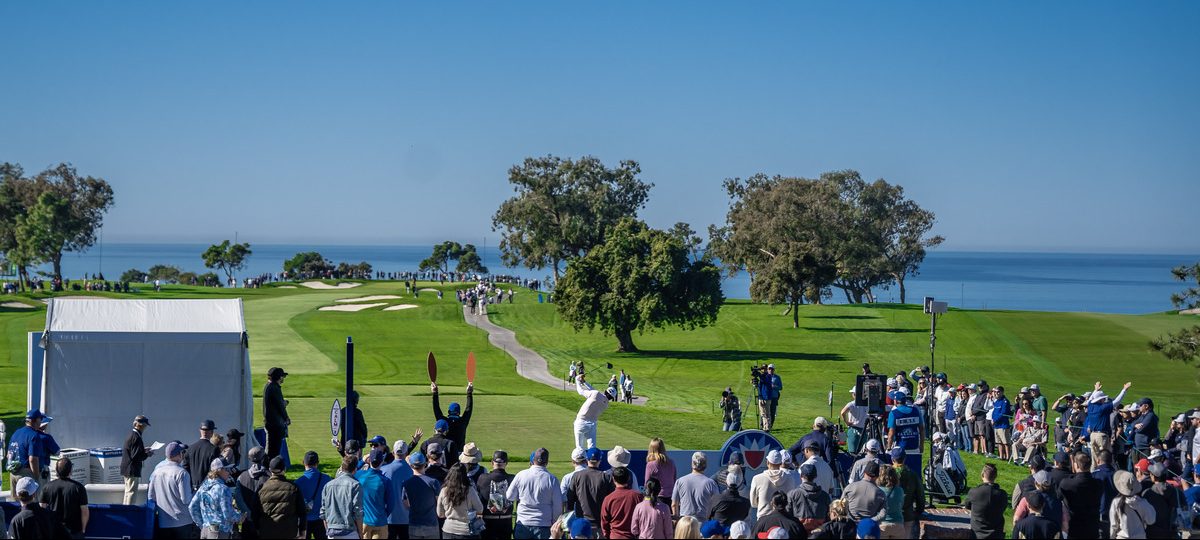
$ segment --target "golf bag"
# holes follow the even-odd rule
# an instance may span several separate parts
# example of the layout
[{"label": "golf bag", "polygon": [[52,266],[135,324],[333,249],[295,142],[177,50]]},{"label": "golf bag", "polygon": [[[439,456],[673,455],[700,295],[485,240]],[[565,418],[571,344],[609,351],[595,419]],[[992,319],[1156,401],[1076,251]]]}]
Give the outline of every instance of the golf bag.
[{"label": "golf bag", "polygon": [[940,442],[934,445],[934,459],[932,463],[926,466],[922,477],[925,483],[925,489],[934,499],[944,503],[949,502],[960,504],[963,496],[968,490],[966,471],[966,467],[957,450],[945,443]]}]

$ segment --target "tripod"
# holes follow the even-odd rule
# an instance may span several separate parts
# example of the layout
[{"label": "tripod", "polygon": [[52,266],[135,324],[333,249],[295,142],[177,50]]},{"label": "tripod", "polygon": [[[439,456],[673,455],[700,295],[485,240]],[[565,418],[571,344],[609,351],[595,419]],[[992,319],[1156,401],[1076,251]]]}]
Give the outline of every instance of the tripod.
[{"label": "tripod", "polygon": [[864,446],[866,441],[873,439],[877,440],[883,445],[887,444],[884,438],[885,433],[884,420],[881,415],[872,414],[868,415],[866,424],[863,430],[862,439],[863,443],[859,446]]}]

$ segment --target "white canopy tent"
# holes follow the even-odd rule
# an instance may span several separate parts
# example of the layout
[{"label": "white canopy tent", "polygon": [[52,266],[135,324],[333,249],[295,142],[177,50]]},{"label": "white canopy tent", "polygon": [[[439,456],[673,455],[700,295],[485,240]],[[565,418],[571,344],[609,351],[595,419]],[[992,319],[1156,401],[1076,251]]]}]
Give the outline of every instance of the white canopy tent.
[{"label": "white canopy tent", "polygon": [[[254,414],[246,333],[241,300],[118,300],[98,299],[51,299],[47,313],[46,330],[36,342],[31,335],[29,406],[56,418],[49,429],[63,448],[121,447],[137,414],[145,414],[152,422],[145,436],[146,442],[180,440],[189,444],[197,438],[200,422],[212,418],[222,433],[232,427],[252,435]],[[161,450],[146,465],[151,467],[163,457]],[[248,435],[243,451],[257,443]]]}]

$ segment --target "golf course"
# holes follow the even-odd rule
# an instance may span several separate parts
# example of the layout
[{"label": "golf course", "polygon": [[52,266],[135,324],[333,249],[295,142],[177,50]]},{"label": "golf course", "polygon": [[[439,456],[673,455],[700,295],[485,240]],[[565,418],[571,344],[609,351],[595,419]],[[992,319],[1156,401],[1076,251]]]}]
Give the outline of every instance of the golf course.
[{"label": "golf course", "polygon": [[[351,336],[356,344],[355,376],[370,434],[408,438],[417,427],[431,434],[433,421],[425,356],[431,351],[437,356],[443,404],[464,399],[466,354],[474,351],[478,362],[475,409],[468,436],[486,450],[505,449],[518,457],[541,445],[551,450],[553,473],[565,474],[572,445],[571,425],[582,398],[517,376],[512,357],[488,344],[486,333],[467,324],[453,291],[469,284],[419,283],[418,288],[444,290],[444,300],[431,291],[408,295],[401,282],[363,282],[354,288],[318,289],[284,283],[253,289],[165,286],[160,293],[143,284],[130,294],[73,292],[69,294],[146,298],[244,298],[257,400],[267,368],[281,365],[291,374],[283,387],[293,422],[288,443],[292,453],[317,449],[327,471],[335,466],[327,416],[333,399],[343,396],[345,340]],[[552,304],[537,302],[537,293],[519,288],[513,303],[489,306],[490,321],[515,331],[520,343],[545,357],[553,374],[564,375],[569,361],[584,360],[594,381],[603,385],[610,373],[623,368],[636,380],[635,393],[649,398],[646,406],[615,404],[602,416],[599,445],[644,448],[651,436],[660,436],[674,449],[717,449],[726,440],[715,404],[725,386],[732,386],[744,400],[746,429],[755,424],[748,373],[752,363],[774,362],[785,384],[775,434],[786,446],[808,431],[814,417],[829,415],[828,394],[833,384],[835,413],[849,398],[848,390],[864,361],[878,373],[893,373],[929,363],[928,318],[917,305],[802,305],[798,330],[778,307],[735,300],[725,304],[715,325],[691,331],[673,329],[635,336],[640,353],[618,353],[611,335],[575,331],[559,319]],[[936,371],[945,371],[955,383],[982,379],[1014,389],[1037,381],[1052,400],[1063,393],[1085,391],[1098,379],[1114,390],[1126,381],[1133,381],[1132,396],[1153,396],[1163,416],[1191,405],[1200,391],[1194,367],[1167,360],[1147,348],[1148,339],[1193,323],[1193,317],[1166,313],[1135,316],[1076,313],[953,310],[939,320]],[[26,333],[44,327],[46,293],[9,297],[30,307],[0,307],[0,385],[0,410],[11,434],[25,413]],[[1023,469],[1002,465],[1001,485],[1010,485],[1023,475]],[[359,311],[330,311],[321,307],[375,304]],[[972,476],[983,460],[964,453]],[[187,442],[195,433],[175,434]],[[386,310],[399,304],[417,307]],[[205,415],[197,403],[198,419]]]}]

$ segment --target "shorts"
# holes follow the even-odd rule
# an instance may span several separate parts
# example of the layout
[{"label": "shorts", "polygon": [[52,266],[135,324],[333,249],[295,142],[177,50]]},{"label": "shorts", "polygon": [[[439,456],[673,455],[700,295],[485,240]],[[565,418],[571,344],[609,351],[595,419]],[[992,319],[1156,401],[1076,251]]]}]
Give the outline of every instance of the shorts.
[{"label": "shorts", "polygon": [[988,429],[987,420],[983,419],[977,419],[972,421],[972,432],[973,436],[978,437],[984,437]]},{"label": "shorts", "polygon": [[995,428],[994,431],[996,444],[1002,444],[1006,445],[1011,444],[1009,436],[1009,431],[1004,428]]}]

